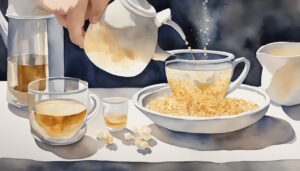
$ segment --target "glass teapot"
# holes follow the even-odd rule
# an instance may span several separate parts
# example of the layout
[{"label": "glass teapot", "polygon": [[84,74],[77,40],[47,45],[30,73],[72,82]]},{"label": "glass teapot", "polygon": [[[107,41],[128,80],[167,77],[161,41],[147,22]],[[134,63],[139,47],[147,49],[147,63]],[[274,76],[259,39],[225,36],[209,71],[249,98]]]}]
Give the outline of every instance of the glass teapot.
[{"label": "glass teapot", "polygon": [[[126,77],[132,77],[137,75],[143,71],[154,56],[156,49],[162,50],[157,46],[158,28],[163,24],[167,24],[176,30],[184,41],[185,39],[185,35],[179,26],[171,20],[171,14],[170,9],[167,9],[158,13],[155,10],[146,0],[117,0],[108,5],[99,23],[95,24],[90,24],[85,36],[84,45],[84,50],[91,61],[98,67],[111,74]],[[156,60],[163,60],[169,55],[163,56],[163,55],[158,59],[157,57]]]}]

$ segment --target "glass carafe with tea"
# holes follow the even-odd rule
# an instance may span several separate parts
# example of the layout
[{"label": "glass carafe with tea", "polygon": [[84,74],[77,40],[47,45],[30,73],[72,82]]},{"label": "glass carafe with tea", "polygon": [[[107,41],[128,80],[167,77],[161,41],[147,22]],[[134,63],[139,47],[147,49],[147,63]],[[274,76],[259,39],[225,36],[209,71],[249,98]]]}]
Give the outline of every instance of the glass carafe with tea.
[{"label": "glass carafe with tea", "polygon": [[[51,76],[63,76],[63,71],[64,67],[63,58],[64,53],[63,48],[63,30],[56,20],[54,16],[41,9],[33,2],[26,3],[26,1],[8,0],[8,8],[6,14],[8,22],[0,11],[0,34],[7,48],[7,52],[8,56],[7,61],[7,99],[10,104],[20,108],[27,108],[28,104],[28,84],[34,80],[41,79]],[[44,89],[44,86],[40,86],[40,90]],[[50,65],[50,71],[48,68]]]},{"label": "glass carafe with tea", "polygon": [[154,56],[157,46],[158,28],[163,24],[169,25],[177,31],[184,41],[185,39],[185,35],[179,26],[171,20],[171,13],[170,9],[167,9],[158,13],[155,10],[146,0],[117,0],[108,5],[99,23],[90,25],[86,33],[84,43],[84,50],[91,61],[98,67],[111,74],[126,77],[132,77],[137,75],[143,71]]},{"label": "glass carafe with tea", "polygon": [[[47,29],[47,25],[45,20],[40,20],[36,21],[35,20],[31,21],[23,21],[22,25],[24,29],[20,30],[17,34],[18,40],[20,42],[15,42],[15,46],[17,53],[9,54],[7,60],[7,89],[8,87],[7,96],[8,102],[13,105],[22,108],[26,108],[28,105],[28,87],[29,83],[33,81],[38,79],[42,79],[48,77],[48,55],[47,48],[48,48],[46,31]],[[41,86],[40,89],[44,89],[46,87]]]}]

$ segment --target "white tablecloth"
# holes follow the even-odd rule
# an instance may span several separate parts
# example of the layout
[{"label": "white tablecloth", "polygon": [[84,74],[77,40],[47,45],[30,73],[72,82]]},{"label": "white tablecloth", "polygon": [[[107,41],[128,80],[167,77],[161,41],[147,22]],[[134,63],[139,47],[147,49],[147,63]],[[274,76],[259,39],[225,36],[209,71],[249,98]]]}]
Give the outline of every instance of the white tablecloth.
[{"label": "white tablecloth", "polygon": [[[267,161],[293,159],[300,159],[300,142],[298,138],[300,131],[300,123],[297,119],[297,111],[300,115],[299,107],[283,109],[282,107],[271,105],[267,114],[270,117],[266,117],[263,121],[254,127],[264,129],[266,137],[255,133],[251,133],[251,128],[247,128],[243,131],[236,133],[217,135],[211,140],[214,146],[203,145],[203,147],[195,142],[195,138],[203,143],[208,135],[203,135],[199,136],[186,134],[174,133],[156,126],[130,103],[129,114],[128,129],[134,126],[149,125],[154,129],[154,139],[151,143],[153,147],[149,150],[143,151],[138,151],[136,147],[127,142],[122,140],[121,134],[114,134],[115,138],[115,144],[110,146],[106,146],[95,138],[97,131],[103,128],[102,113],[102,108],[99,109],[98,115],[88,122],[88,130],[86,135],[83,140],[76,144],[63,147],[54,147],[36,143],[31,134],[29,122],[26,118],[26,113],[8,105],[6,99],[6,82],[0,82],[0,158],[14,158],[31,159],[41,161],[57,161],[80,160],[97,160],[120,161],[154,162],[177,161],[207,161],[219,163],[235,161]],[[118,89],[90,89],[91,92],[97,94],[100,98],[111,96],[123,96],[130,97],[140,89],[135,88],[122,88]],[[259,142],[267,142],[270,141],[266,147],[256,148],[251,148],[251,144],[259,144]],[[273,138],[277,145],[273,145],[270,137],[274,135],[287,138]],[[248,141],[243,144],[239,144],[243,139]],[[251,137],[247,137],[250,131]],[[289,137],[295,133],[295,137]],[[193,142],[197,148],[193,148]],[[269,125],[266,129],[264,124]],[[286,115],[285,110],[290,116]],[[271,125],[274,124],[274,129]]]}]

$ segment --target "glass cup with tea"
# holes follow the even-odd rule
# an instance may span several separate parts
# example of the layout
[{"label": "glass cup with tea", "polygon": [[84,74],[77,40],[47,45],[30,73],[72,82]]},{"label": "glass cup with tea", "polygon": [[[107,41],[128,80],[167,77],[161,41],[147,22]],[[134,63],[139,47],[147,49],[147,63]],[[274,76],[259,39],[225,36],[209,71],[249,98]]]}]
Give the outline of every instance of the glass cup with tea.
[{"label": "glass cup with tea", "polygon": [[[191,105],[200,107],[204,105],[207,106],[216,105],[223,100],[226,95],[239,87],[245,79],[250,69],[250,63],[247,59],[243,57],[235,59],[233,54],[225,52],[208,50],[200,50],[194,49],[192,50],[175,50],[170,52],[173,56],[166,61],[166,74],[169,85],[173,94],[177,100],[182,101]],[[231,82],[232,75],[235,68],[239,63],[244,63],[245,67],[239,77],[235,81]]]},{"label": "glass cup with tea", "polygon": [[[13,105],[20,108],[27,108],[28,104],[28,84],[33,81],[38,79],[42,79],[48,77],[48,69],[47,56],[45,55],[27,54],[29,55],[24,55],[12,56],[8,57],[7,62],[8,60],[7,79],[7,84],[8,88],[7,95],[8,102]],[[39,90],[45,90],[45,85],[40,85]]]},{"label": "glass cup with tea", "polygon": [[123,97],[108,97],[102,99],[103,106],[103,110],[104,122],[106,126],[107,129],[111,131],[119,131],[125,128],[127,123],[128,109],[128,99]]},{"label": "glass cup with tea", "polygon": [[89,94],[87,82],[75,78],[61,77],[53,77],[45,79],[41,79],[31,82],[28,87],[29,101],[29,118],[31,126],[31,131],[35,139],[44,143],[52,145],[65,145],[74,143],[81,139],[85,134],[87,127],[86,122],[94,116],[98,110],[99,102],[97,96],[93,94]]}]

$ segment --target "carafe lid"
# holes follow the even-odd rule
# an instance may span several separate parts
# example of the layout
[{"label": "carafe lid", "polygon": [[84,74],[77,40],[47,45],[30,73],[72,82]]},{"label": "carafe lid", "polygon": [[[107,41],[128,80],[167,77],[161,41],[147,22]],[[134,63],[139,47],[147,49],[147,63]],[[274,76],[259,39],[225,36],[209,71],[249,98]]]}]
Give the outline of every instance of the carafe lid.
[{"label": "carafe lid", "polygon": [[21,19],[36,19],[51,18],[55,17],[52,14],[42,9],[36,4],[35,0],[8,0],[8,7],[6,12],[6,16],[10,18]]},{"label": "carafe lid", "polygon": [[147,2],[147,0],[120,0],[121,2],[125,7],[138,14],[145,17],[155,17],[156,15],[156,11],[152,5]]}]

